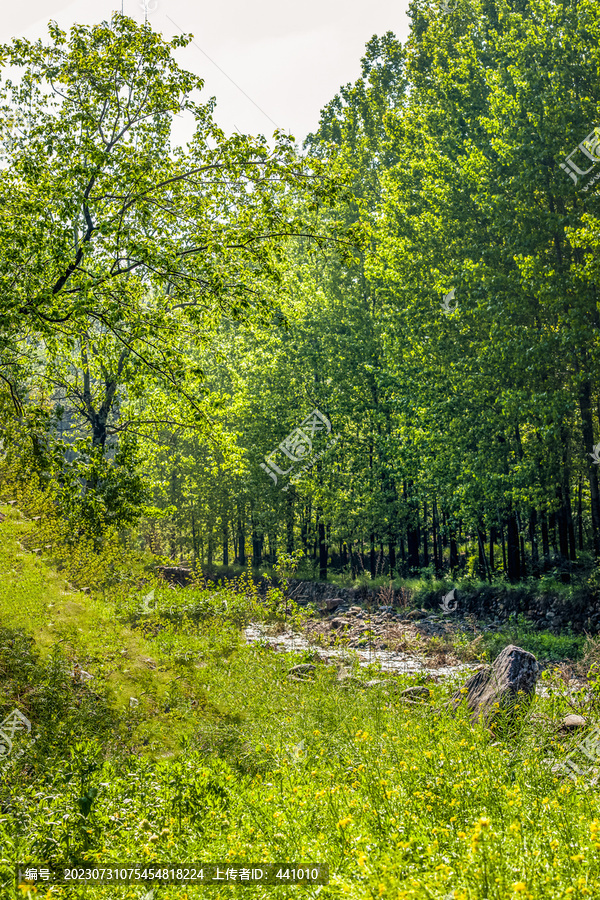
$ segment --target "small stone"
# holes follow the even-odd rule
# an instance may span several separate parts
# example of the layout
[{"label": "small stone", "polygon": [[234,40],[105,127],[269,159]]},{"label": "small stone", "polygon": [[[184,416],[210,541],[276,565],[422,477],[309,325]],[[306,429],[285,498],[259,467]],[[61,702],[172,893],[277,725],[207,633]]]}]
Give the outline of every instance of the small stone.
[{"label": "small stone", "polygon": [[582,716],[574,714],[570,714],[565,716],[562,722],[563,727],[570,730],[574,730],[586,726],[586,720]]},{"label": "small stone", "polygon": [[406,618],[411,620],[422,619],[426,617],[427,613],[420,610],[411,610],[406,614]]},{"label": "small stone", "polygon": [[313,664],[301,664],[291,668],[288,672],[288,676],[297,680],[307,680],[316,670],[316,666]]},{"label": "small stone", "polygon": [[331,598],[326,600],[326,609],[329,611],[333,611],[343,604],[344,602],[342,598]]},{"label": "small stone", "polygon": [[349,626],[350,623],[345,619],[340,617],[335,617],[331,622],[331,628],[334,629],[340,628],[345,626]]}]

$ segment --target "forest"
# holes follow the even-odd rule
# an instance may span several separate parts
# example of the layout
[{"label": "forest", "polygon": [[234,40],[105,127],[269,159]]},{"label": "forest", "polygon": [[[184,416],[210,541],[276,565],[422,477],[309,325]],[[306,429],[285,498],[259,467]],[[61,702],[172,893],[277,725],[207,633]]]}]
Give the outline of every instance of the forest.
[{"label": "forest", "polygon": [[250,878],[256,900],[449,900],[592,900],[600,895],[600,493],[600,205],[600,10],[589,0],[411,0],[409,37],[366,34],[359,78],[330,98],[309,136],[225,134],[202,78],[184,67],[191,34],[172,38],[125,15],[64,31],[53,21],[44,40],[13,39],[0,53],[0,898],[186,900],[210,897],[246,896]]},{"label": "forest", "polygon": [[[3,52],[23,78],[4,85],[0,339],[5,469],[39,477],[75,533],[135,530],[135,540],[159,553],[206,567],[274,563],[278,553],[299,551],[322,580],[329,570],[395,576],[466,569],[488,579],[502,573],[512,582],[558,568],[562,576],[600,556],[599,438],[600,422],[597,192],[592,191],[597,161],[598,17],[591,3],[490,5],[482,14],[459,2],[452,13],[414,4],[411,37],[403,47],[391,32],[368,41],[358,82],[344,86],[322,111],[319,128],[300,148],[289,135],[225,137],[213,120],[213,100],[197,102],[202,80],[176,67],[159,35],[116,13],[112,24],[74,28],[69,38],[53,25],[48,47],[17,40]],[[194,119],[194,138],[185,150],[170,145],[170,122],[181,110]]]}]

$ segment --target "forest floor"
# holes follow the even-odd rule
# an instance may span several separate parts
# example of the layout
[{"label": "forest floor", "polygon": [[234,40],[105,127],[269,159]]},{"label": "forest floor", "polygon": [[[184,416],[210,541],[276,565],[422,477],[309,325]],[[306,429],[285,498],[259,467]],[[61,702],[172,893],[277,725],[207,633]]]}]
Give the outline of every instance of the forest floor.
[{"label": "forest floor", "polygon": [[[14,735],[0,765],[0,897],[14,897],[14,862],[37,866],[129,864],[146,869],[145,885],[44,885],[40,879],[17,894],[39,898],[194,898],[206,895],[205,884],[150,884],[150,866],[188,869],[191,863],[219,863],[222,880],[211,881],[211,897],[248,896],[240,871],[276,863],[275,885],[253,884],[253,897],[392,898],[447,900],[594,898],[600,896],[600,805],[590,750],[600,705],[598,640],[536,631],[516,620],[506,624],[407,612],[374,615],[365,609],[291,610],[277,591],[261,599],[251,580],[218,589],[120,584],[86,594],[67,585],[51,559],[27,550],[37,527],[13,508],[1,507],[6,517],[0,525],[0,719],[17,709],[31,725]],[[495,733],[445,709],[445,701],[469,674],[458,667],[492,660],[504,645],[531,641],[543,666],[538,693],[517,725]],[[328,866],[328,885],[293,885],[295,863]],[[421,668],[386,672],[375,652],[414,656]],[[563,718],[575,711],[587,722],[577,733],[565,729]],[[407,703],[402,691],[417,684],[425,688],[419,702]],[[285,634],[300,635],[306,643],[275,645]],[[565,767],[567,756],[578,765],[576,776]],[[436,678],[436,666],[456,669]]]}]

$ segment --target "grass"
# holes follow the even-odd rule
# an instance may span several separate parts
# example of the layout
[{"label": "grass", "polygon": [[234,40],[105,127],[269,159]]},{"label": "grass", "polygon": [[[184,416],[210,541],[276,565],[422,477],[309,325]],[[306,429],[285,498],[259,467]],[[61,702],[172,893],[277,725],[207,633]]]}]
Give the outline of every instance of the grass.
[{"label": "grass", "polygon": [[[20,737],[8,762],[0,766],[0,896],[14,897],[11,866],[18,857],[22,862],[131,861],[153,863],[228,862],[234,869],[255,861],[327,863],[331,882],[324,887],[253,886],[253,897],[287,897],[416,900],[513,900],[575,900],[600,896],[600,803],[588,773],[573,781],[550,770],[572,750],[581,766],[590,766],[577,748],[582,736],[562,733],[559,722],[567,712],[577,711],[597,722],[599,689],[593,671],[586,691],[571,692],[557,671],[543,673],[550,697],[536,697],[528,713],[512,730],[498,735],[447,713],[444,704],[456,683],[430,683],[430,700],[409,706],[399,692],[416,679],[379,676],[383,683],[372,687],[337,680],[335,667],[319,663],[307,682],[291,681],[287,671],[305,656],[245,643],[240,626],[258,616],[276,621],[280,613],[276,593],[262,606],[248,582],[216,589],[204,585],[172,591],[142,571],[88,595],[69,589],[50,562],[17,547],[35,536],[38,526],[5,507],[8,517],[0,527],[0,696],[2,717],[17,706],[31,721],[36,741]],[[32,898],[141,898],[141,886],[43,887],[40,883],[29,891]],[[544,637],[516,621],[510,634],[484,636],[491,655],[504,643]],[[594,640],[582,647],[545,640],[538,649],[555,654],[569,649],[594,662],[600,653]],[[182,899],[207,896],[204,886],[162,885],[155,896]],[[247,896],[247,887],[235,883],[210,887],[210,897]],[[75,660],[95,677],[84,684],[71,675]],[[144,598],[153,587],[156,609],[144,614]],[[130,695],[140,701],[130,709]]]}]

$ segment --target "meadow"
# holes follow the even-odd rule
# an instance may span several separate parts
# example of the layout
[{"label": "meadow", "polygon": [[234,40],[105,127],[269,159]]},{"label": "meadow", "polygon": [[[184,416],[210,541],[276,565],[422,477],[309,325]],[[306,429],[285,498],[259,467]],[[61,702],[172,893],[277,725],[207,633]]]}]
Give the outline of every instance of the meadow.
[{"label": "meadow", "polygon": [[[5,504],[0,543],[0,690],[3,716],[18,708],[32,723],[31,735],[19,739],[0,772],[0,836],[3,897],[14,897],[14,863],[98,866],[107,862],[184,865],[194,862],[222,862],[235,872],[252,863],[321,863],[330,867],[327,886],[276,885],[250,887],[255,897],[394,898],[480,900],[597,897],[600,889],[600,813],[593,771],[575,780],[551,771],[582,739],[560,730],[561,718],[570,711],[596,717],[600,685],[595,676],[593,639],[573,651],[582,664],[589,663],[586,687],[571,693],[559,671],[548,668],[541,677],[549,696],[535,698],[526,716],[512,727],[493,731],[471,724],[464,711],[452,718],[443,704],[464,677],[436,682],[424,675],[391,677],[353,665],[354,678],[339,682],[335,667],[319,664],[307,681],[290,680],[289,669],[310,659],[310,654],[275,653],[265,642],[246,644],[241,627],[252,620],[281,627],[284,596],[276,589],[260,599],[250,577],[224,587],[202,584],[176,590],[157,579],[138,557],[122,548],[109,585],[82,568],[94,585],[83,593],[65,580],[60,560],[25,549],[44,540],[44,519],[36,521]],[[137,897],[192,898],[206,895],[206,887],[197,885],[45,886],[40,882],[20,894],[25,897]],[[245,895],[238,877],[209,886],[210,896]],[[401,690],[418,683],[430,691],[421,702],[407,704]],[[480,658],[493,659],[503,638],[495,632]],[[296,611],[292,624],[299,629],[310,611]],[[144,612],[151,589],[154,609]],[[377,674],[380,685],[366,685]]]}]

